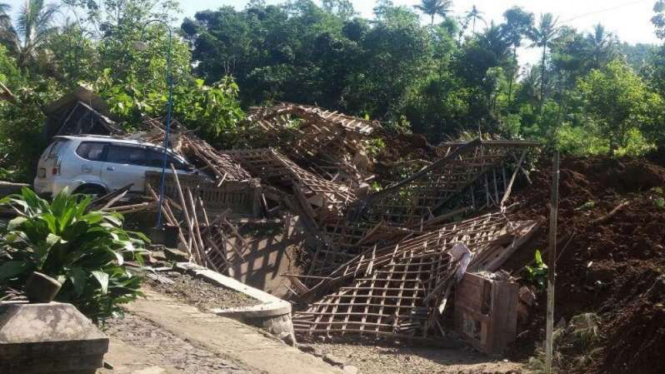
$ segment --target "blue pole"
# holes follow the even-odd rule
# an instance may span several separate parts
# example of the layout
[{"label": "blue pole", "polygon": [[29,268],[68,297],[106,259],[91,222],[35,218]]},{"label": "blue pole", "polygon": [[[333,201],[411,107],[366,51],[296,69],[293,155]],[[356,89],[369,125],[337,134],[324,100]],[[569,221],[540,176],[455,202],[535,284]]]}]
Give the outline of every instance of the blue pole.
[{"label": "blue pole", "polygon": [[159,202],[157,220],[157,229],[162,229],[162,211],[164,196],[165,177],[167,165],[168,157],[169,138],[171,130],[171,122],[173,98],[173,85],[174,87],[173,76],[171,67],[172,39],[172,31],[170,27],[166,25],[169,31],[169,43],[167,59],[167,82],[169,86],[169,93],[167,105],[166,127],[164,139],[164,151],[159,193]]}]

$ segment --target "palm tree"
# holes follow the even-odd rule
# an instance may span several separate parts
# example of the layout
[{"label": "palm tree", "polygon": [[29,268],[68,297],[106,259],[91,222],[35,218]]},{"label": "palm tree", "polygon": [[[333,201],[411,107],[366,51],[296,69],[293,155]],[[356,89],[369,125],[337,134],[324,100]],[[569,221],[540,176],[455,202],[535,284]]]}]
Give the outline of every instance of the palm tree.
[{"label": "palm tree", "polygon": [[6,3],[0,3],[0,31],[5,28],[5,24],[10,21],[10,18],[7,12],[11,9],[10,5]]},{"label": "palm tree", "polygon": [[421,4],[415,5],[413,7],[421,11],[425,14],[431,16],[431,24],[434,25],[435,16],[438,15],[445,18],[450,11],[452,7],[452,0],[421,0]]},{"label": "palm tree", "polygon": [[20,67],[25,67],[29,61],[33,59],[55,29],[52,25],[54,15],[57,10],[56,6],[44,4],[44,0],[26,0],[18,16],[15,26],[8,19],[0,24],[0,42],[6,45],[17,57],[17,62]]},{"label": "palm tree", "polygon": [[507,40],[512,46],[513,62],[514,68],[511,72],[510,76],[508,92],[508,106],[510,107],[512,100],[512,96],[514,81],[518,72],[519,66],[517,58],[517,49],[521,46],[523,38],[533,26],[534,21],[534,17],[533,13],[529,13],[518,7],[514,7],[504,12],[505,23],[503,26],[503,32]]},{"label": "palm tree", "polygon": [[594,28],[593,32],[587,35],[588,44],[589,42],[591,59],[593,62],[593,68],[600,69],[605,62],[607,62],[611,60],[616,51],[616,40],[613,34],[606,32],[605,27],[598,23]]},{"label": "palm tree", "polygon": [[484,32],[477,37],[478,45],[484,50],[492,53],[498,62],[504,61],[510,56],[510,43],[503,32],[502,28],[491,22],[491,23]]},{"label": "palm tree", "polygon": [[547,49],[550,42],[559,34],[559,29],[557,26],[557,21],[551,13],[542,14],[541,16],[538,27],[533,27],[527,34],[528,38],[533,42],[531,47],[542,47],[541,83],[541,94],[540,111],[542,115],[542,110],[545,92],[546,66]]},{"label": "palm tree", "polygon": [[467,20],[472,20],[472,34],[475,34],[476,22],[478,19],[486,24],[485,20],[482,15],[484,14],[483,12],[479,11],[475,5],[474,4],[472,8],[466,15]]}]

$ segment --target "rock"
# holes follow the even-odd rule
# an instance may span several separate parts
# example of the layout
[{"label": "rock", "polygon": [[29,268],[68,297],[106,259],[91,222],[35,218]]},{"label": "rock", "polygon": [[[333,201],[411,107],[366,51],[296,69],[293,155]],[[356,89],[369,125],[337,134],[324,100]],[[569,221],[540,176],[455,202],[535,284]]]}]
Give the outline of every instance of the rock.
[{"label": "rock", "polygon": [[170,261],[177,262],[188,262],[189,258],[188,254],[182,251],[176,249],[168,248],[164,247],[164,254],[166,258]]},{"label": "rock", "polygon": [[150,252],[150,256],[151,262],[165,262],[169,259],[166,257],[163,248],[163,247],[158,250],[151,250]]},{"label": "rock", "polygon": [[314,346],[310,345],[298,345],[298,348],[303,352],[313,355],[317,357],[323,357],[324,355],[322,351]]},{"label": "rock", "polygon": [[519,291],[519,295],[520,301],[529,306],[533,306],[536,300],[536,296],[535,293],[529,288],[524,286],[522,287],[521,287]]},{"label": "rock", "polygon": [[316,350],[317,349],[313,346],[304,344],[300,344],[297,346],[302,352],[309,353],[314,353]]},{"label": "rock", "polygon": [[278,336],[280,340],[281,340],[286,344],[292,346],[296,346],[296,342],[294,334],[291,332],[283,331]]},{"label": "rock", "polygon": [[31,274],[26,283],[24,290],[27,297],[33,303],[49,303],[54,300],[62,285],[56,280],[44,274],[35,271]]},{"label": "rock", "polygon": [[343,368],[344,372],[348,374],[357,374],[359,373],[359,369],[356,367],[352,365],[345,365]]},{"label": "rock", "polygon": [[325,354],[323,357],[323,361],[324,361],[334,366],[338,366],[338,367],[342,368],[345,366],[345,362],[339,358],[331,354]]}]

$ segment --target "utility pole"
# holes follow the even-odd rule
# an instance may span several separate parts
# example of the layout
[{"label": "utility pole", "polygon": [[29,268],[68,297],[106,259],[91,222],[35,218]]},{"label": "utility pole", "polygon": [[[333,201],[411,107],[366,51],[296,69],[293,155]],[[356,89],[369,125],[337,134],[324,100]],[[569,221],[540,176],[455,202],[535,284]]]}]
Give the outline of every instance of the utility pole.
[{"label": "utility pole", "polygon": [[548,262],[547,303],[546,328],[546,374],[552,374],[553,347],[554,312],[555,288],[556,252],[559,191],[560,169],[559,171],[560,156],[558,151],[555,151],[553,160],[552,175],[552,189],[550,207],[550,226],[549,239]]}]

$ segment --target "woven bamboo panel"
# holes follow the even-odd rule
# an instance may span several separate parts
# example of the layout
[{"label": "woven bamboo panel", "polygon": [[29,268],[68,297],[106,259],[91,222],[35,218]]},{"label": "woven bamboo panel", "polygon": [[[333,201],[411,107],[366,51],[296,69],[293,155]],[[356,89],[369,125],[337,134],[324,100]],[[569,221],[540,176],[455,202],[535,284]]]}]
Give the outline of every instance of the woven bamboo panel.
[{"label": "woven bamboo panel", "polygon": [[458,197],[467,195],[473,208],[478,210],[499,205],[508,184],[506,170],[508,163],[514,161],[516,153],[521,153],[527,148],[533,147],[538,143],[528,142],[486,142],[477,140],[469,143],[455,143],[447,146],[442,152],[445,157],[410,177],[368,197],[360,206],[358,215],[370,222],[384,221],[399,225],[410,225],[439,216],[447,211],[460,207]]},{"label": "woven bamboo panel", "polygon": [[457,243],[464,243],[471,251],[472,255],[469,270],[496,270],[501,263],[534,232],[538,225],[534,222],[512,222],[503,214],[491,214],[457,223],[449,224],[438,229],[384,248],[368,250],[328,274],[326,278],[309,291],[310,296],[333,291],[294,317],[294,326],[298,332],[313,334],[344,334],[348,333],[416,337],[426,337],[430,334],[439,334],[440,305],[445,306],[445,301],[455,279],[454,274],[460,264],[450,256],[450,249]]},{"label": "woven bamboo panel", "polygon": [[345,187],[336,183],[328,181],[314,174],[303,169],[274,149],[257,149],[253,150],[227,151],[226,153],[253,175],[260,178],[264,182],[287,191],[299,199],[312,218],[322,219],[328,215],[339,216],[347,205],[356,200],[356,196]]},{"label": "woven bamboo panel", "polygon": [[[262,189],[258,180],[253,179],[242,181],[226,181],[220,185],[216,182],[209,181],[198,175],[179,175],[180,182],[183,188],[191,190],[197,197],[201,198],[211,213],[223,211],[230,208],[234,216],[251,217],[259,217],[261,212],[260,199]],[[161,180],[161,173],[153,172],[146,172],[146,190],[150,188],[158,192]],[[164,190],[166,196],[176,200],[178,196],[177,186],[172,177],[166,176]]]},{"label": "woven bamboo panel", "polygon": [[282,103],[272,107],[260,107],[251,109],[248,121],[253,124],[255,130],[259,128],[261,136],[266,137],[271,140],[271,147],[277,147],[286,155],[307,169],[320,175],[326,179],[345,184],[356,185],[365,178],[369,177],[352,162],[353,157],[360,153],[364,152],[363,140],[367,140],[371,134],[380,129],[379,123],[345,115],[337,112],[329,111],[316,107],[286,103]]}]

